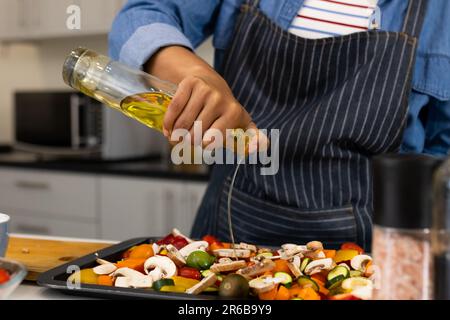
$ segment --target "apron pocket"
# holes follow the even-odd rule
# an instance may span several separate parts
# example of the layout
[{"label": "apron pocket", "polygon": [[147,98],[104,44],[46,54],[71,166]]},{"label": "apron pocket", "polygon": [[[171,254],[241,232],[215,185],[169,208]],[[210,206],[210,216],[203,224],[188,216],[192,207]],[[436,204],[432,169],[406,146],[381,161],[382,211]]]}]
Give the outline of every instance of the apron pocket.
[{"label": "apron pocket", "polygon": [[[262,245],[269,245],[278,246],[285,243],[305,244],[310,241],[317,240],[323,242],[326,247],[334,248],[345,242],[355,242],[357,238],[357,228],[354,209],[351,205],[341,207],[314,209],[303,209],[282,205],[271,201],[258,198],[235,189],[233,193],[231,210],[234,235],[237,242],[247,242]],[[217,237],[230,242],[230,237],[228,225],[227,202],[227,191],[230,187],[226,185],[221,198],[217,223]]]}]

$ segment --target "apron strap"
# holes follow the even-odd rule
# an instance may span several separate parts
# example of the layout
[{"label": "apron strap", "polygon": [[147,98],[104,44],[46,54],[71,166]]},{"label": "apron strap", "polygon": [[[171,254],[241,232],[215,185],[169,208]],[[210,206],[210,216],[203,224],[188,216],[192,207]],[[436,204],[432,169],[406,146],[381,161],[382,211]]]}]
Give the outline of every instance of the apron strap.
[{"label": "apron strap", "polygon": [[246,0],[246,4],[250,7],[257,9],[259,5],[260,0]]},{"label": "apron strap", "polygon": [[427,9],[428,0],[409,0],[409,3],[402,31],[407,34],[414,37],[419,38],[425,18],[426,13]]}]

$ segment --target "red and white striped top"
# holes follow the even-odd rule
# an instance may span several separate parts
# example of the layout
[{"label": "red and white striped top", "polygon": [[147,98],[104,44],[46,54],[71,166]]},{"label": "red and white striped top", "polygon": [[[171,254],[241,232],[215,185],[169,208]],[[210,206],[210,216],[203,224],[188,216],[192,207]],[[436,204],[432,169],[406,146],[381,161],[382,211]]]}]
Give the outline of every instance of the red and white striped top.
[{"label": "red and white striped top", "polygon": [[305,0],[304,4],[297,15],[289,29],[290,32],[304,38],[314,39],[345,35],[368,30],[372,28],[375,10],[378,0]]}]

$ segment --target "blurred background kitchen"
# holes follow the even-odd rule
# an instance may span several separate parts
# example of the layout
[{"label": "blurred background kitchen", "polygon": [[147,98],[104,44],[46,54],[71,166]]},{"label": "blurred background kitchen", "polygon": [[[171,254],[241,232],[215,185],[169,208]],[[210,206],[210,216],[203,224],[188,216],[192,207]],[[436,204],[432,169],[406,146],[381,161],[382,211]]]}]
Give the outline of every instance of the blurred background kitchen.
[{"label": "blurred background kitchen", "polygon": [[[114,17],[127,0],[0,0],[0,211],[11,216],[11,233],[121,240],[141,236],[157,236],[166,234],[171,228],[176,227],[188,234],[208,181],[208,168],[201,166],[172,166],[169,161],[170,147],[160,134],[151,130],[113,110],[99,105],[93,101],[71,91],[62,81],[61,72],[64,59],[73,48],[83,46],[104,54],[108,54],[107,35]],[[66,25],[71,14],[66,11],[73,3],[81,8],[81,30],[69,30]],[[211,64],[213,57],[212,43],[208,42],[199,49],[199,54]]]}]

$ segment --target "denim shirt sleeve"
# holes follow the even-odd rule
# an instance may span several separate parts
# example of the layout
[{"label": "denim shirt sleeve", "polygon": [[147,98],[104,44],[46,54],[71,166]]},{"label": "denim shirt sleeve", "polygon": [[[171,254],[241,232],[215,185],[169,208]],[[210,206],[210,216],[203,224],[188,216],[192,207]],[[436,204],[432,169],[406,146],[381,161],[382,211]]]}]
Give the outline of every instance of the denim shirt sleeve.
[{"label": "denim shirt sleeve", "polygon": [[213,32],[214,19],[221,0],[192,0],[188,1],[178,0],[129,0],[114,21],[109,37],[109,53],[112,58],[134,67],[142,67],[154,53],[164,46],[179,45],[191,49],[197,46]]}]

